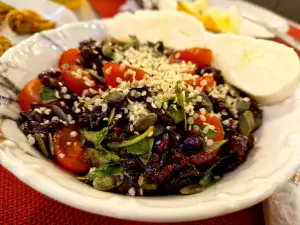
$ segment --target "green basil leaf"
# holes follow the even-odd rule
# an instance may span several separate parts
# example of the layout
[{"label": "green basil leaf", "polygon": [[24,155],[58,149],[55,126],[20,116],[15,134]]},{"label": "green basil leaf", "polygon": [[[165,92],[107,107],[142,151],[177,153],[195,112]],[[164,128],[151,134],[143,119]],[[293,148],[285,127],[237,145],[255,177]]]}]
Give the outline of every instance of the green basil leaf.
[{"label": "green basil leaf", "polygon": [[40,92],[40,98],[42,103],[47,103],[53,101],[55,101],[57,99],[55,95],[55,90],[49,88],[45,86],[42,86]]},{"label": "green basil leaf", "polygon": [[139,158],[142,162],[146,166],[152,154],[152,150],[154,142],[154,138],[147,139],[147,138],[142,140],[141,141],[129,146],[127,149],[127,153],[139,156]]},{"label": "green basil leaf", "polygon": [[201,129],[202,128],[204,129],[202,130],[205,135],[206,137],[207,135],[207,138],[211,139],[216,137],[220,134],[214,130],[210,129],[210,127],[208,126],[204,126],[200,125]]},{"label": "green basil leaf", "polygon": [[111,127],[106,127],[99,131],[92,131],[82,130],[82,134],[86,139],[94,144],[96,148],[101,150],[105,149],[101,146],[101,142],[103,141]]},{"label": "green basil leaf", "polygon": [[207,146],[205,147],[205,151],[210,153],[212,152],[216,149],[221,147],[221,146],[227,142],[227,140],[223,140],[221,141],[215,141],[211,146]]},{"label": "green basil leaf", "polygon": [[170,116],[174,120],[175,124],[177,124],[184,120],[184,116],[181,110],[175,110],[172,106],[171,104],[167,109],[166,112],[166,114]]},{"label": "green basil leaf", "polygon": [[113,149],[116,148],[120,148],[129,146],[141,141],[142,140],[146,138],[149,134],[153,133],[154,126],[150,126],[144,133],[131,139],[124,141],[120,143],[116,142],[108,143],[107,144],[108,147]]},{"label": "green basil leaf", "polygon": [[124,169],[118,164],[113,164],[109,165],[103,165],[99,167],[93,171],[87,174],[86,178],[88,181],[93,181],[96,177],[101,176],[108,176],[115,175],[115,176],[124,174]]},{"label": "green basil leaf", "polygon": [[204,188],[210,186],[213,180],[213,176],[212,169],[209,169],[209,170],[205,172],[203,177],[201,179],[199,183],[201,186],[202,187]]},{"label": "green basil leaf", "polygon": [[101,152],[100,150],[100,155],[99,159],[100,165],[103,164],[107,164],[111,162],[118,162],[120,161],[120,157],[115,154],[111,152],[102,150]]}]

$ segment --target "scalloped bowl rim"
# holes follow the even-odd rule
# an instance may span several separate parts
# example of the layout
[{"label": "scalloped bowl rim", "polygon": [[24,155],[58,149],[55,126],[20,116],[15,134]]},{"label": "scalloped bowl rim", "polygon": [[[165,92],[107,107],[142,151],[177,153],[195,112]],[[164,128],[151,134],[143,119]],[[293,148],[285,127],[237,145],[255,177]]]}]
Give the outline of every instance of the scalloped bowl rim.
[{"label": "scalloped bowl rim", "polygon": [[[195,203],[196,199],[201,200],[202,193],[190,196],[143,197],[136,197],[124,196],[110,193],[95,191],[83,184],[79,184],[87,195],[67,188],[40,172],[35,170],[36,166],[34,162],[36,158],[29,155],[19,149],[19,152],[22,157],[32,157],[33,163],[29,164],[23,163],[27,160],[14,159],[8,149],[12,149],[9,144],[1,143],[0,148],[0,161],[4,167],[14,174],[20,180],[34,189],[64,204],[89,212],[106,216],[124,219],[141,221],[162,222],[170,222],[189,221],[214,217],[237,211],[253,205],[269,197],[274,191],[285,183],[294,173],[298,168],[300,160],[300,148],[293,149],[292,155],[282,167],[273,171],[271,176],[266,179],[257,178],[257,184],[252,187],[250,191],[242,192],[234,196],[230,194],[220,193],[213,198],[206,201]],[[83,26],[87,27],[93,24],[104,25],[107,20],[94,20],[64,25],[56,29],[42,32],[45,35],[50,35],[60,31],[70,29],[77,26]],[[8,50],[0,60],[4,60],[30,42],[34,42],[42,35],[36,34],[15,47]],[[61,178],[67,177],[69,180],[69,176],[53,166],[53,171]],[[41,166],[52,166],[47,161],[46,164]],[[99,195],[99,198],[94,196]]]}]

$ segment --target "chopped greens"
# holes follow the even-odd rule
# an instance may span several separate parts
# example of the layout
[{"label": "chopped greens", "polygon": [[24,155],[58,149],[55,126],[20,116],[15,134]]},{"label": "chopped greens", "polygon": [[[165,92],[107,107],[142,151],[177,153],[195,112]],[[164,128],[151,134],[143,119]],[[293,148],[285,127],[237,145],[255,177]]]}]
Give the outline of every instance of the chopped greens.
[{"label": "chopped greens", "polygon": [[107,143],[107,146],[110,148],[120,148],[132,145],[146,138],[147,138],[148,134],[150,137],[153,133],[153,131],[154,127],[152,126],[150,127],[142,134],[133,138],[120,143],[115,142],[113,143]]},{"label": "chopped greens", "polygon": [[177,124],[184,120],[184,113],[183,115],[182,110],[178,110],[174,109],[173,105],[171,105],[167,108],[166,112],[168,116],[169,115],[174,120],[175,124]]},{"label": "chopped greens", "polygon": [[120,175],[124,174],[124,169],[118,164],[106,164],[97,168],[91,172],[89,172],[85,178],[89,181],[93,181],[96,177],[101,176],[105,176]]},{"label": "chopped greens", "polygon": [[43,85],[40,90],[40,98],[42,103],[47,103],[53,101],[55,101],[57,99],[55,95],[55,90],[49,88]]},{"label": "chopped greens", "polygon": [[82,133],[85,138],[89,141],[93,143],[96,148],[102,150],[104,149],[101,145],[102,142],[106,136],[108,132],[111,128],[112,127],[106,127],[99,131],[92,131],[82,130]]},{"label": "chopped greens", "polygon": [[205,147],[205,151],[210,153],[219,148],[229,140],[223,140],[221,141],[214,141],[214,143],[212,145],[208,146]]},{"label": "chopped greens", "polygon": [[154,138],[152,138],[148,139],[146,138],[132,145],[128,146],[127,151],[127,153],[132,154],[138,156],[145,166],[146,166],[150,158],[151,157],[154,140]]},{"label": "chopped greens", "polygon": [[187,128],[187,120],[185,110],[185,92],[183,91],[179,93],[177,93],[177,95],[178,103],[181,108],[181,111],[184,122],[184,129],[186,132]]}]

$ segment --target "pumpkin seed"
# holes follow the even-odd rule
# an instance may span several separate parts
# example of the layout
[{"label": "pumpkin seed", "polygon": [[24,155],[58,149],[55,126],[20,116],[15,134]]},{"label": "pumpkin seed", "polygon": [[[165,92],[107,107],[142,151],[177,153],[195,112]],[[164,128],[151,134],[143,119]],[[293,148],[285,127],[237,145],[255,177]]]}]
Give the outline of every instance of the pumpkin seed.
[{"label": "pumpkin seed", "polygon": [[55,105],[52,105],[52,110],[54,114],[62,120],[67,121],[68,121],[67,116],[62,109]]},{"label": "pumpkin seed", "polygon": [[143,176],[139,176],[138,183],[140,187],[146,190],[156,190],[157,188],[157,184],[155,183],[150,184],[146,184],[144,181],[144,177]]},{"label": "pumpkin seed", "polygon": [[238,111],[238,112],[242,113],[248,110],[249,110],[251,103],[250,101],[246,101],[240,98],[239,98],[236,103],[236,108]]},{"label": "pumpkin seed", "polygon": [[113,189],[116,185],[116,180],[114,176],[97,176],[93,181],[93,187],[98,190],[103,191],[107,191]]},{"label": "pumpkin seed", "polygon": [[145,184],[145,183],[141,185],[141,189],[142,188],[146,190],[156,190],[157,188],[157,184],[155,183],[149,184]]},{"label": "pumpkin seed", "polygon": [[48,158],[49,156],[49,154],[45,143],[43,139],[39,133],[35,133],[35,135],[34,135],[39,147],[40,147],[41,150],[44,155],[44,156]]},{"label": "pumpkin seed", "polygon": [[48,135],[49,148],[51,156],[52,155],[54,155],[54,151],[53,140],[52,135],[50,132]]},{"label": "pumpkin seed", "polygon": [[165,126],[160,124],[159,124],[154,127],[154,128],[152,137],[156,137],[162,134],[163,134],[163,133],[165,130]]},{"label": "pumpkin seed", "polygon": [[106,99],[108,103],[117,103],[121,102],[125,98],[124,94],[123,94],[119,92],[114,92],[110,93],[109,95],[107,95],[105,99]]},{"label": "pumpkin seed", "polygon": [[253,114],[251,111],[247,110],[241,116],[240,114],[239,121],[239,128],[243,135],[249,135],[255,128],[255,122]]},{"label": "pumpkin seed", "polygon": [[97,71],[91,69],[87,69],[87,70],[90,74],[90,75],[96,79],[101,83],[104,84],[105,83],[105,79],[102,77],[98,75]]},{"label": "pumpkin seed", "polygon": [[145,130],[151,126],[153,126],[157,120],[157,115],[154,113],[150,113],[144,116],[134,124],[134,130],[140,132],[138,131],[142,131]]},{"label": "pumpkin seed", "polygon": [[111,45],[107,44],[104,44],[102,47],[102,51],[103,55],[109,58],[112,58],[114,54],[114,49]]},{"label": "pumpkin seed", "polygon": [[111,125],[113,122],[115,115],[116,108],[115,107],[111,110],[108,121],[108,125]]},{"label": "pumpkin seed", "polygon": [[[183,92],[177,93],[178,104],[181,108],[181,110],[184,120],[184,129],[186,132],[187,128],[187,122],[186,113],[184,108],[185,102],[185,91],[181,91]],[[180,89],[180,87],[177,87],[177,89]]]},{"label": "pumpkin seed", "polygon": [[204,189],[201,185],[197,184],[191,184],[193,185],[189,185],[184,187],[180,189],[181,194],[188,195],[199,193],[203,191]]}]

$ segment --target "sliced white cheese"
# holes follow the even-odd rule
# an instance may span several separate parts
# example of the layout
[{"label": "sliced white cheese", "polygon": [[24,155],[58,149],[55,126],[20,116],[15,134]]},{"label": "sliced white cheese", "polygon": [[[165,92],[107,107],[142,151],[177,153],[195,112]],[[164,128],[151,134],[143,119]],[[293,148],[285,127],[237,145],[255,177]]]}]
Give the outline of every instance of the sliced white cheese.
[{"label": "sliced white cheese", "polygon": [[205,47],[205,31],[201,22],[200,22],[195,18],[187,14],[170,10],[165,11],[138,11],[133,14],[129,13],[123,13],[119,14],[112,20],[108,24],[108,33],[113,37],[120,40],[129,40],[129,35],[136,35],[140,41],[145,42],[150,41],[154,42],[159,41],[163,41],[167,46],[178,49],[182,49],[196,47]]},{"label": "sliced white cheese", "polygon": [[238,88],[244,91],[255,98],[260,103],[263,105],[269,105],[278,103],[293,95],[298,85],[300,70],[299,58],[293,49],[272,41],[260,40],[249,37],[245,37],[229,34],[224,34],[220,35],[209,35],[207,46],[212,49],[214,53],[214,60],[213,65],[222,70],[227,81]]}]

